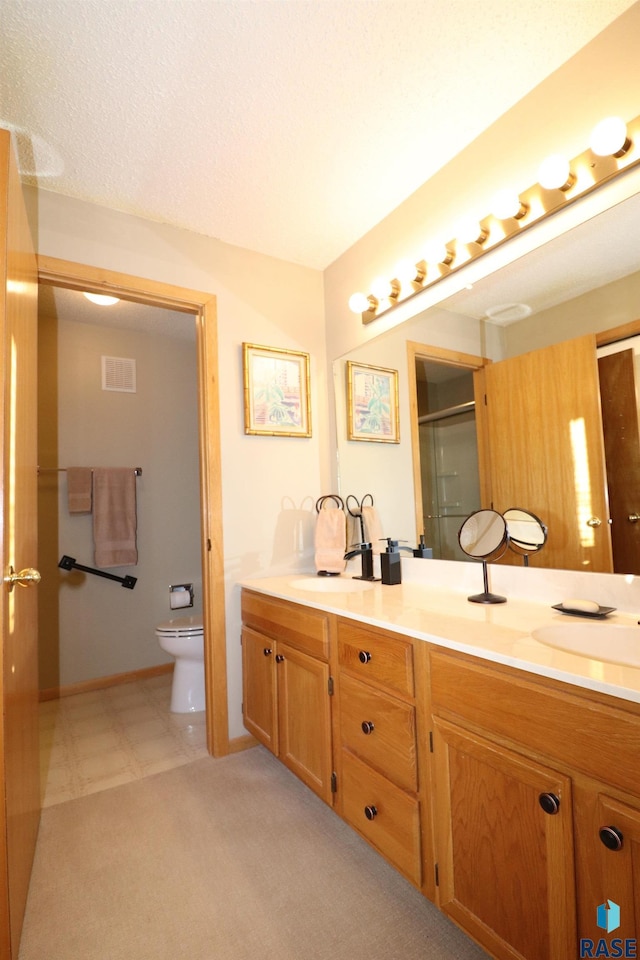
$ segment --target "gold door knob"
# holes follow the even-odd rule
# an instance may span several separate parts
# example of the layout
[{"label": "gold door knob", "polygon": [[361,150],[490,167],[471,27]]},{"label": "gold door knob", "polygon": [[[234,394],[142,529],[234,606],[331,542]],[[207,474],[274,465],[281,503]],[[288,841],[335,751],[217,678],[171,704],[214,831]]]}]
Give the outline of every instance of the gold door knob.
[{"label": "gold door knob", "polygon": [[598,527],[601,525],[602,521],[597,517],[592,517],[586,521],[586,524],[591,527]]},{"label": "gold door knob", "polygon": [[38,584],[41,580],[41,575],[38,570],[31,568],[26,568],[17,573],[14,572],[13,566],[9,566],[9,573],[5,575],[4,580],[8,587],[10,593],[16,584],[26,587]]},{"label": "gold door knob", "polygon": [[640,515],[636,513],[635,513],[628,516],[628,521],[632,523],[634,523],[640,520]]}]

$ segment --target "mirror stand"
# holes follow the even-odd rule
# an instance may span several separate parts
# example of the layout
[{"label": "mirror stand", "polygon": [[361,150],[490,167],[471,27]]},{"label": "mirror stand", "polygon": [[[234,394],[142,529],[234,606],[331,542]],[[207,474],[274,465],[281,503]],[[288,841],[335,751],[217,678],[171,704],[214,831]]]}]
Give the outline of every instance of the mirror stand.
[{"label": "mirror stand", "polygon": [[489,604],[497,604],[506,602],[506,597],[494,594],[489,591],[487,561],[483,559],[482,563],[483,569],[483,576],[484,592],[480,594],[474,595],[467,598],[470,602]]}]

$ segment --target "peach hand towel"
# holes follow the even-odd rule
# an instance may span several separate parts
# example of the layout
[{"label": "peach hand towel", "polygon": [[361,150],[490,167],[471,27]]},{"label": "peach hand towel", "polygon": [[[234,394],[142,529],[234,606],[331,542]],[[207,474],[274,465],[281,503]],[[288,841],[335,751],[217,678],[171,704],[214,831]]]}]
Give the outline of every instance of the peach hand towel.
[{"label": "peach hand towel", "polygon": [[134,468],[93,468],[93,502],[94,559],[97,567],[109,567],[135,565],[138,560],[136,538],[137,521],[136,512],[136,483]]},{"label": "peach hand towel", "polygon": [[68,467],[66,472],[67,474],[67,490],[68,510],[70,514],[80,514],[91,513],[92,509],[92,470],[88,467]]},{"label": "peach hand towel", "polygon": [[325,507],[320,509],[318,513],[315,530],[315,563],[317,572],[324,571],[331,573],[342,573],[346,565],[344,558],[346,550],[346,523],[344,511],[338,508]]},{"label": "peach hand towel", "polygon": [[379,515],[377,509],[372,506],[362,506],[362,515],[366,541],[371,543],[374,554],[379,554],[385,550],[386,546],[382,527]]}]

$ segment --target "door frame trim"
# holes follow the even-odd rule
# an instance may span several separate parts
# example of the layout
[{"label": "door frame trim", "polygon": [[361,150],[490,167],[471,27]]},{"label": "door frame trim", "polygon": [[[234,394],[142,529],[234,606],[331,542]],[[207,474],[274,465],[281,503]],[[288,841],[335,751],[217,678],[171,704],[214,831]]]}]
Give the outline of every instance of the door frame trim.
[{"label": "door frame trim", "polygon": [[229,754],[225,601],[220,436],[220,412],[218,380],[217,316],[215,295],[144,278],[46,256],[38,255],[38,282],[71,289],[109,294],[136,302],[195,315],[198,385],[201,515],[201,539],[203,586],[203,615],[205,627],[206,723],[208,748],[211,755],[219,757]]}]

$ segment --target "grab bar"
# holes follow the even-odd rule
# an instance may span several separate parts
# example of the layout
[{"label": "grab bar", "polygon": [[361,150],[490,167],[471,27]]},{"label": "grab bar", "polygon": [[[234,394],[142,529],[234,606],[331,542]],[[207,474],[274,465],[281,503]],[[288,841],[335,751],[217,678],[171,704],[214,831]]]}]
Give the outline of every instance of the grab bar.
[{"label": "grab bar", "polygon": [[106,572],[77,563],[75,559],[64,554],[58,565],[58,567],[68,571],[75,569],[121,583],[122,586],[128,589],[134,589],[137,578],[128,575],[124,577],[120,577]]}]

